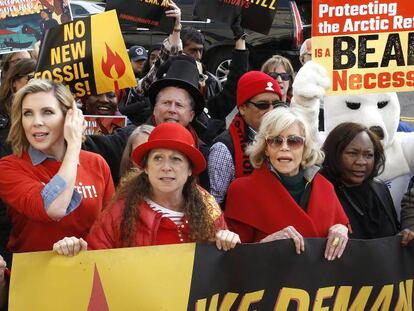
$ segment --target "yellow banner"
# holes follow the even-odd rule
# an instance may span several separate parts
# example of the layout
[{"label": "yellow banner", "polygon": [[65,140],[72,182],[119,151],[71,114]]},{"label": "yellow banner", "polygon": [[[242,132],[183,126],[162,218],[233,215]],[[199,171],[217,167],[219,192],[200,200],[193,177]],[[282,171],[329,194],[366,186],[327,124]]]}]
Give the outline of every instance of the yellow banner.
[{"label": "yellow banner", "polygon": [[91,39],[93,50],[93,64],[97,93],[99,94],[114,90],[117,90],[137,85],[132,68],[122,35],[115,10],[111,10],[102,14],[93,15],[91,18]]},{"label": "yellow banner", "polygon": [[25,253],[15,254],[13,260],[13,269],[11,281],[9,311],[73,311],[142,310],[186,310],[189,296],[195,249],[195,244],[172,245],[104,250],[82,252],[76,257],[64,257],[51,252]]},{"label": "yellow banner", "polygon": [[312,46],[316,47],[313,52],[313,60],[324,66],[327,70],[331,79],[331,88],[328,90],[327,95],[340,95],[344,93],[349,94],[376,93],[393,91],[400,92],[413,90],[414,82],[414,32],[387,32],[372,34],[358,34],[335,36],[320,36],[312,37]]}]

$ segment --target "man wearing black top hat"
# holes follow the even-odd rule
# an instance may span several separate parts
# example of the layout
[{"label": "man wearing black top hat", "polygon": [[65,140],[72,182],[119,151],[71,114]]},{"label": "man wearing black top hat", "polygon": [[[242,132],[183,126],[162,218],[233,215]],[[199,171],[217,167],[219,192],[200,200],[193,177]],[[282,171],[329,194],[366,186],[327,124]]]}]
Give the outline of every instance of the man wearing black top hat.
[{"label": "man wearing black top hat", "polygon": [[194,117],[200,114],[204,108],[204,99],[198,87],[199,79],[199,73],[195,61],[192,57],[185,55],[181,55],[172,57],[160,67],[157,73],[158,80],[152,83],[149,89],[149,98],[154,107],[153,117],[155,125],[165,122],[176,122],[186,127],[193,121]]},{"label": "man wearing black top hat", "polygon": [[[202,95],[198,88],[199,74],[195,61],[192,57],[185,55],[181,55],[171,58],[159,68],[157,74],[158,80],[152,83],[149,89],[149,99],[154,108],[152,117],[146,122],[155,126],[165,122],[174,122],[179,123],[187,128],[192,134],[201,152],[207,157],[208,152],[208,148],[198,137],[192,123],[196,116],[200,114],[204,108],[204,100]],[[114,182],[117,183],[119,179],[119,166],[121,155],[127,139],[135,126],[130,126],[125,128],[117,130],[113,135],[105,136],[87,136],[84,146],[84,149],[101,154],[106,160],[110,166]],[[204,173],[200,178],[200,183],[208,190],[208,175]]]}]

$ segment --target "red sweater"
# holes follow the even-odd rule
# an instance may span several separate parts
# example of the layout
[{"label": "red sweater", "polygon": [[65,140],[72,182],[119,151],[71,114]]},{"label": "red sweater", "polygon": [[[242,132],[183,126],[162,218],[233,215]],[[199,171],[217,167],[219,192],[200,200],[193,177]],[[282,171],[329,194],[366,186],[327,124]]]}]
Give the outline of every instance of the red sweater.
[{"label": "red sweater", "polygon": [[[153,210],[146,202],[142,202],[139,206],[139,222],[137,224],[133,246],[148,246],[153,245],[176,244],[180,243],[193,242],[189,237],[189,224],[184,215],[182,226],[178,226],[171,220],[166,217],[162,218],[160,213]],[[111,208],[103,212],[99,220],[95,223],[87,237],[88,249],[97,249],[120,248],[124,246],[121,240],[120,224],[124,207],[124,200],[119,200]],[[202,191],[205,203],[207,203],[209,213],[213,219],[216,230],[227,229],[223,215],[218,205],[210,194],[205,191]]]},{"label": "red sweater", "polygon": [[66,236],[85,237],[104,205],[109,202],[114,192],[114,188],[109,167],[103,158],[97,154],[81,150],[79,160],[75,188],[82,196],[81,202],[77,209],[58,221],[51,220],[45,210],[41,193],[42,189],[59,170],[61,162],[47,159],[39,165],[33,166],[29,155],[25,152],[21,158],[14,155],[5,157],[0,160],[0,171],[3,175],[0,179],[0,197],[8,206],[8,213],[12,223],[12,229],[9,240],[8,247],[12,252],[21,252],[51,250],[54,243]]},{"label": "red sweater", "polygon": [[291,225],[304,237],[326,237],[331,226],[335,224],[347,225],[349,221],[336,195],[334,188],[331,183],[318,173],[314,176],[310,197],[306,211],[299,206],[280,181],[264,164],[261,168],[255,170],[250,176],[239,178],[233,181],[228,190],[225,213],[226,221],[230,229],[239,234],[242,242],[257,242],[269,235]]}]

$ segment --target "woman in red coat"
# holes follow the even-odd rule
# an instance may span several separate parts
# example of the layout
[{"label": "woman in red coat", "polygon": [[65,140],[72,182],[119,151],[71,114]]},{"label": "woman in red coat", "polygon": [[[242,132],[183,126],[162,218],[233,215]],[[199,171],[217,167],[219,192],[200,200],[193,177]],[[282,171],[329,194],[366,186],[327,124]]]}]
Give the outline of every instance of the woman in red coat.
[{"label": "woman in red coat", "polygon": [[325,258],[332,260],[341,256],[347,243],[348,237],[348,219],[339,202],[333,187],[323,176],[318,173],[319,168],[315,164],[323,161],[323,155],[318,146],[312,139],[307,126],[304,121],[289,108],[280,107],[267,113],[263,119],[254,143],[249,148],[250,160],[256,169],[250,176],[237,179],[230,185],[225,212],[226,220],[231,230],[239,234],[242,242],[263,242],[281,239],[292,238],[298,254],[304,250],[304,237],[327,237],[327,243],[325,253]]},{"label": "woman in red coat", "polygon": [[[105,212],[92,228],[87,238],[89,249],[99,249],[169,244],[191,242],[206,242],[215,241],[218,248],[226,250],[232,248],[240,241],[238,235],[228,230],[219,206],[211,195],[196,184],[196,176],[205,169],[206,165],[204,158],[200,151],[195,148],[195,143],[190,132],[178,123],[163,123],[155,128],[150,135],[147,142],[138,146],[133,152],[132,156],[134,161],[143,169],[143,173],[133,172],[119,185],[113,206]],[[73,238],[66,238],[54,244],[54,249],[58,254],[75,255],[81,250],[87,248],[87,243],[81,239]]]}]

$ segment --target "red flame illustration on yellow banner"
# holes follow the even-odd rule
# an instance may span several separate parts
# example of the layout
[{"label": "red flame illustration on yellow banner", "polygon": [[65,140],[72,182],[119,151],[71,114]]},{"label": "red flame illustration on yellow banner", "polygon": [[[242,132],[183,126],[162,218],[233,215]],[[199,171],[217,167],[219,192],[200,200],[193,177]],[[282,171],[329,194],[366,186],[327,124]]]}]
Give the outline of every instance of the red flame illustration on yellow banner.
[{"label": "red flame illustration on yellow banner", "polygon": [[87,311],[109,311],[109,308],[105,295],[98,270],[96,264],[95,265],[94,270],[93,285],[91,293],[91,297],[89,303]]},{"label": "red flame illustration on yellow banner", "polygon": [[119,86],[118,81],[124,74],[126,69],[126,66],[124,62],[120,56],[117,52],[114,53],[109,46],[105,43],[106,47],[106,51],[107,57],[106,62],[103,57],[101,61],[101,66],[104,74],[109,78],[114,80],[114,86],[115,92],[116,94],[119,90]]}]

